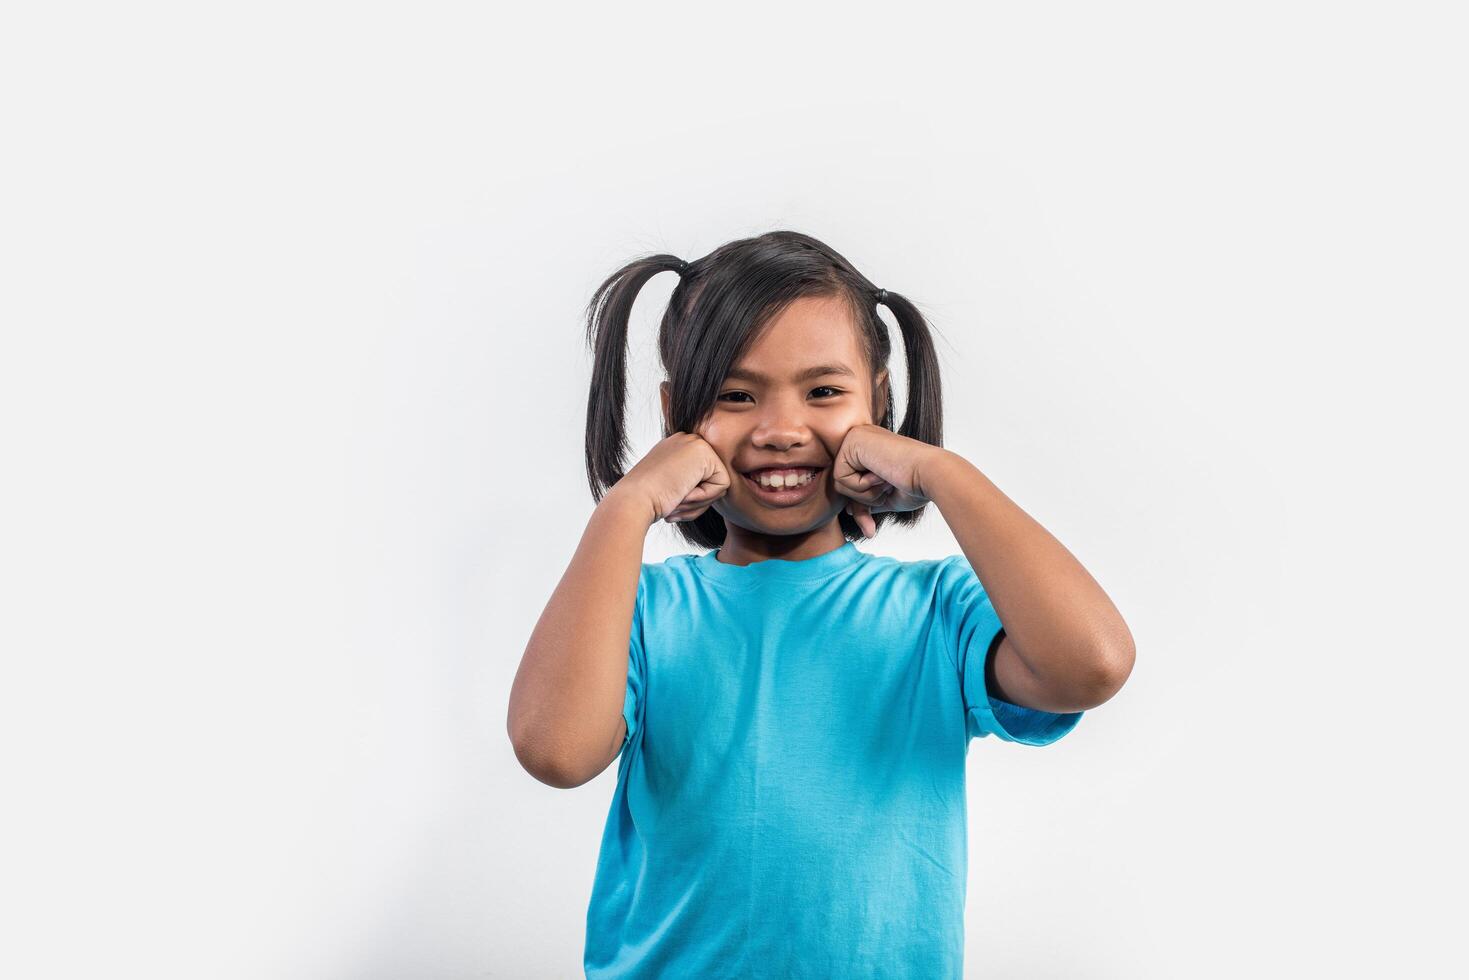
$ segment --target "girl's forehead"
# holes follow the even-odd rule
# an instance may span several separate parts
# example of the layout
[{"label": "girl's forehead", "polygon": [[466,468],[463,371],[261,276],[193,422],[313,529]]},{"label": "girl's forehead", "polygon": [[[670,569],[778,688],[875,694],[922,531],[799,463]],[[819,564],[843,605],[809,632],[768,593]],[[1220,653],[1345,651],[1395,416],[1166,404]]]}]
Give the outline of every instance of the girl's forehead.
[{"label": "girl's forehead", "polygon": [[804,298],[794,302],[781,314],[759,331],[739,361],[738,366],[760,370],[766,368],[791,368],[793,359],[843,360],[855,369],[862,353],[858,330],[845,303]]}]

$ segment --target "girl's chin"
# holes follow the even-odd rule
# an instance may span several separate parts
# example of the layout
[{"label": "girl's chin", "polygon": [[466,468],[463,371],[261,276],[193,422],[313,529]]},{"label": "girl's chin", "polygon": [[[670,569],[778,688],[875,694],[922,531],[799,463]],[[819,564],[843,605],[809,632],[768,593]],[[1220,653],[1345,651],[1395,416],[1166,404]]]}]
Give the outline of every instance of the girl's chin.
[{"label": "girl's chin", "polygon": [[736,509],[727,506],[718,511],[725,520],[753,533],[784,535],[802,534],[819,529],[837,518],[840,509],[836,504],[829,501],[823,506],[820,498],[813,498],[804,505],[779,509],[759,507],[752,513],[743,508]]}]

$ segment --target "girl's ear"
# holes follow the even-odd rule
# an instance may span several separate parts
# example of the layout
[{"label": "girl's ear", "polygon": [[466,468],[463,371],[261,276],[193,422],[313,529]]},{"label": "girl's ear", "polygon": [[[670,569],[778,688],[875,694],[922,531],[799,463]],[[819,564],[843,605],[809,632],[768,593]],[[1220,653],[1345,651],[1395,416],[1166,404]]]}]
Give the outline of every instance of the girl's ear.
[{"label": "girl's ear", "polygon": [[879,372],[877,381],[874,387],[873,394],[872,418],[874,423],[880,423],[887,406],[888,369],[884,368]]},{"label": "girl's ear", "polygon": [[665,380],[660,383],[659,387],[665,438],[673,432],[671,421],[671,382]]}]

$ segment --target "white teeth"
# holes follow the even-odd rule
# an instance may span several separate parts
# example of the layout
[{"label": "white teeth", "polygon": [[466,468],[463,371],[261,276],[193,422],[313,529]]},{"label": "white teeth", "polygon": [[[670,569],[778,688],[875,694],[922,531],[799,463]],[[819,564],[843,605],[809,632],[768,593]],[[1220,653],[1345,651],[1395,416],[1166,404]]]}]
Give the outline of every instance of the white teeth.
[{"label": "white teeth", "polygon": [[770,472],[762,472],[756,478],[760,485],[770,488],[779,489],[804,485],[810,482],[813,477],[813,473],[807,469],[802,471]]}]

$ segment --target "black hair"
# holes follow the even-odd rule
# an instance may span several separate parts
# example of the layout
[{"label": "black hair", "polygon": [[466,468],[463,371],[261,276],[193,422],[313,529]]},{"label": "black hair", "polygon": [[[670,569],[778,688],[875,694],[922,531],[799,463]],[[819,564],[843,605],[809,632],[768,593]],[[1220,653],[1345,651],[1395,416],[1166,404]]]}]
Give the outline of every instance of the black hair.
[{"label": "black hair", "polygon": [[[693,432],[714,406],[721,385],[762,327],[777,317],[792,301],[804,297],[841,297],[847,300],[874,380],[888,364],[892,349],[886,324],[876,314],[879,300],[890,309],[901,331],[907,360],[907,404],[899,434],[937,446],[942,445],[942,407],[940,371],[929,324],[913,304],[892,289],[881,292],[841,255],[815,238],[793,231],[779,230],[728,243],[689,264],[671,254],[655,254],[632,260],[600,283],[586,309],[586,337],[594,359],[587,409],[586,466],[593,497],[597,501],[624,476],[628,447],[625,420],[628,323],[635,298],[649,278],[667,270],[681,273],[662,319],[658,337],[659,356],[671,386],[669,411],[673,429],[663,420],[665,437],[675,431]],[[675,523],[685,540],[700,547],[718,548],[727,533],[724,518],[711,507],[694,520]],[[909,527],[917,523],[926,507],[912,511],[871,515],[879,529],[888,519]],[[864,537],[855,520],[843,510],[837,516],[848,541]],[[893,430],[893,387],[887,384],[885,413],[876,423]]]}]

